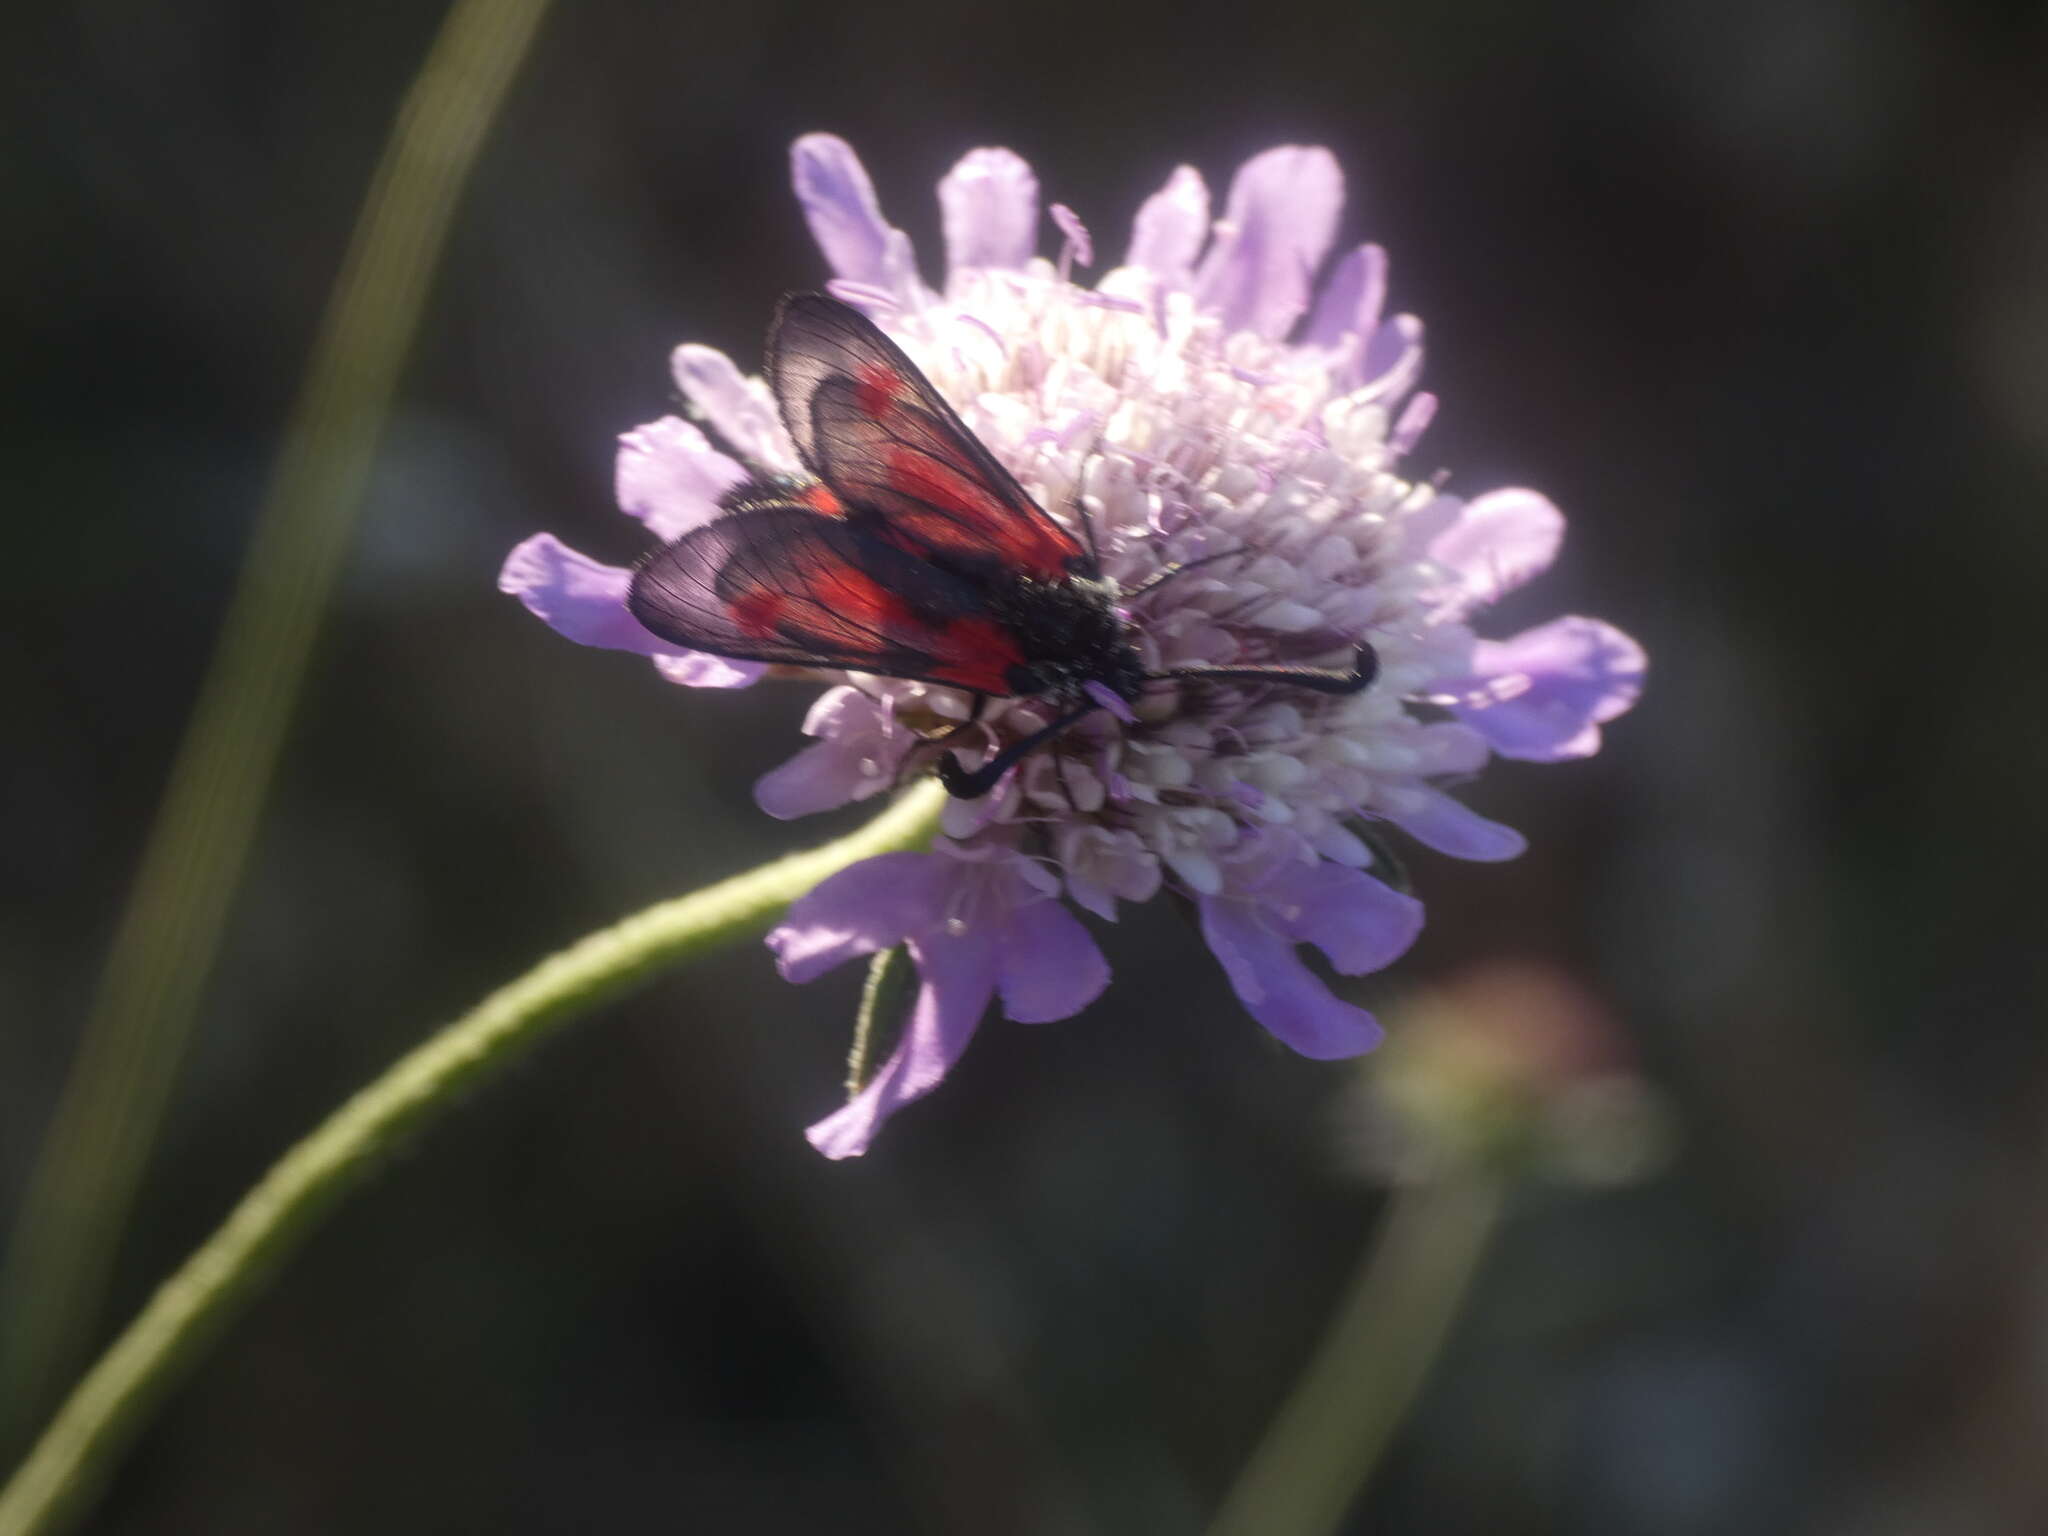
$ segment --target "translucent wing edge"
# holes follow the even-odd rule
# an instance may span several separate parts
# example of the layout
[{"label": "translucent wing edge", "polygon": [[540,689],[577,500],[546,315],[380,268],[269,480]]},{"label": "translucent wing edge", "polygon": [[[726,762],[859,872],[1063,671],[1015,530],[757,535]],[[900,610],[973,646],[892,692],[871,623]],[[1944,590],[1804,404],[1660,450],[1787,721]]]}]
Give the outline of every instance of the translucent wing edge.
[{"label": "translucent wing edge", "polygon": [[[931,416],[952,447],[1010,513],[1026,521],[1040,536],[1053,538],[1070,559],[1094,559],[1074,534],[1039,506],[971,430],[901,348],[860,311],[822,293],[800,292],[785,295],[778,305],[767,342],[765,368],[784,423],[806,467],[828,485],[833,478],[818,448],[811,400],[828,377],[838,376],[858,387],[860,364],[879,365],[896,375],[916,402]],[[791,343],[799,337],[813,343],[810,355],[820,365],[815,372],[795,362]],[[829,351],[838,355],[836,360],[819,355]]]}]

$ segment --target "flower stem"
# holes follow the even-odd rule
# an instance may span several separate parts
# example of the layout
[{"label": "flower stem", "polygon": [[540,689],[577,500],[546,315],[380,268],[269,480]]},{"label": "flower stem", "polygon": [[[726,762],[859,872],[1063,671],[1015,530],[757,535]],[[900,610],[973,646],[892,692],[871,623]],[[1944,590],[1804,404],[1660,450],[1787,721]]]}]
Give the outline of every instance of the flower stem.
[{"label": "flower stem", "polygon": [[911,991],[913,974],[906,949],[901,945],[875,952],[870,962],[856,1016],[855,1028],[848,1055],[844,1090],[850,1101],[866,1087],[879,1059],[892,1047],[901,1031],[902,1013]]},{"label": "flower stem", "polygon": [[589,936],[542,962],[410,1052],[285,1154],[151,1300],[80,1383],[0,1496],[0,1536],[45,1536],[78,1515],[110,1460],[136,1431],[150,1408],[340,1197],[368,1177],[397,1143],[453,1105],[461,1091],[510,1065],[547,1033],[676,964],[767,926],[795,897],[860,858],[922,844],[935,829],[944,798],[936,783],[919,785],[861,830],[818,849],[790,856],[684,897],[664,902]]},{"label": "flower stem", "polygon": [[1359,1268],[1326,1334],[1209,1527],[1207,1536],[1325,1536],[1334,1531],[1383,1456],[1440,1350],[1499,1215],[1504,1191],[1496,1179],[1478,1172],[1448,1172],[1439,1180],[1396,1189],[1382,1232]]},{"label": "flower stem", "polygon": [[78,1360],[97,1322],[110,1264],[162,1114],[240,878],[318,630],[350,540],[357,506],[461,191],[545,11],[547,0],[456,0],[400,110],[361,211],[276,459],[236,588],[120,917],[71,1069],[27,1189],[0,1285],[9,1326],[0,1372],[0,1454],[18,1447]]}]

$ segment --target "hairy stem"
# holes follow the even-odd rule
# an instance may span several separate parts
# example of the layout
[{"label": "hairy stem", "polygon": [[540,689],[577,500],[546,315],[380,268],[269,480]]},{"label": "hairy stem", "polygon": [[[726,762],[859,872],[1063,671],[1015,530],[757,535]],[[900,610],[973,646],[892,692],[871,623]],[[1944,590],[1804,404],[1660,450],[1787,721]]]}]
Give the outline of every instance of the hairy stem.
[{"label": "hairy stem", "polygon": [[400,111],[363,206],[279,451],[232,600],[115,933],[75,1059],[29,1185],[0,1286],[8,1323],[0,1364],[0,1450],[20,1445],[83,1353],[99,1317],[107,1274],[176,1073],[262,810],[312,647],[352,533],[357,507],[459,195],[546,8],[546,0],[456,0]]},{"label": "hairy stem", "polygon": [[877,951],[870,961],[856,1017],[855,1028],[849,1050],[845,1082],[846,1095],[850,1101],[865,1088],[880,1059],[893,1049],[902,1027],[902,1015],[912,992],[915,974],[905,947],[899,946]]},{"label": "hairy stem", "polygon": [[548,958],[414,1049],[285,1154],[151,1300],[80,1383],[0,1496],[0,1536],[45,1536],[78,1515],[108,1466],[153,1405],[339,1199],[371,1174],[391,1148],[450,1108],[464,1090],[508,1066],[552,1030],[680,962],[767,926],[791,901],[830,875],[867,856],[920,845],[935,831],[944,798],[935,784],[920,785],[860,831],[821,848],[782,859],[709,888],[647,909]]}]

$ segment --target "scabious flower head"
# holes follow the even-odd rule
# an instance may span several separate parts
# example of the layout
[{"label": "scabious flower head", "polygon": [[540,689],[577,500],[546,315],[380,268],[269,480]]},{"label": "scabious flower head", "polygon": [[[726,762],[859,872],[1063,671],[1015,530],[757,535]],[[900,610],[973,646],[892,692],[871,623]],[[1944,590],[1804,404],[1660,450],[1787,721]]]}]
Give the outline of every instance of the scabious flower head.
[{"label": "scabious flower head", "polygon": [[[1219,220],[1201,175],[1183,166],[1138,210],[1123,261],[1091,288],[1073,280],[1095,253],[1079,216],[1054,203],[1059,254],[1041,258],[1038,180],[1009,150],[973,150],[938,185],[948,266],[942,291],[925,286],[906,235],[886,223],[866,172],[843,140],[813,134],[792,148],[795,193],[834,277],[828,287],[886,329],[1044,509],[1093,526],[1107,574],[1128,594],[1171,567],[1206,562],[1131,598],[1124,611],[1145,667],[1342,663],[1364,642],[1380,662],[1371,688],[1339,697],[1274,682],[1157,683],[1131,708],[1106,707],[1019,763],[985,799],[952,802],[932,852],[887,855],[846,869],[797,902],[769,941],[786,976],[801,982],[856,956],[907,944],[922,982],[898,1048],[855,1099],[809,1132],[828,1157],[860,1154],[888,1114],[938,1084],[994,999],[1023,1023],[1066,1018],[1097,997],[1110,971],[1074,905],[1105,919],[1170,887],[1193,901],[1205,939],[1239,1000],[1270,1031],[1304,1055],[1334,1059],[1371,1049],[1380,1031],[1367,1011],[1332,994],[1298,954],[1308,944],[1350,976],[1389,965],[1420,932],[1422,904],[1385,880],[1371,827],[1388,823],[1429,848],[1467,860],[1511,859],[1524,840],[1446,792],[1497,755],[1540,762],[1587,756],[1639,692],[1645,659],[1632,640],[1599,620],[1567,616],[1500,642],[1475,637],[1471,617],[1551,563],[1563,517],[1537,492],[1509,489],[1463,501],[1402,470],[1437,406],[1420,392],[1421,324],[1383,311],[1388,262],[1374,244],[1342,253],[1316,288],[1342,212],[1342,174],[1326,149],[1283,146],[1255,157],[1234,176]],[[626,433],[617,463],[619,503],[664,541],[719,515],[719,496],[757,471],[804,474],[765,386],[715,350],[686,344],[672,358],[678,388],[733,455],[677,416]],[[797,817],[880,793],[933,763],[932,737],[965,717],[967,698],[941,685],[839,674],[804,722],[812,743],[757,785],[757,800],[772,816]],[[707,688],[751,685],[766,667],[678,649],[641,628],[624,606],[630,576],[539,534],[512,551],[500,586],[573,641],[648,655],[669,680]],[[954,747],[973,765],[1052,718],[1045,698],[999,699]]]}]

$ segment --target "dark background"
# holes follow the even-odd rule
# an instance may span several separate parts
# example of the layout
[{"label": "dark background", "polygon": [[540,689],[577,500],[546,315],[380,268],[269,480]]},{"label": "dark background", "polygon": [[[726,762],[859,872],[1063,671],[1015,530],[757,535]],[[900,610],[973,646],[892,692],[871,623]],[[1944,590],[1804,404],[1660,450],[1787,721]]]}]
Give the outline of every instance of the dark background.
[{"label": "dark background", "polygon": [[[1397,1016],[1405,989],[1507,955],[1573,975],[1618,1016],[1683,1133],[1660,1176],[1618,1193],[1524,1188],[1444,1364],[1351,1526],[1377,1533],[1998,1533],[2048,1530],[2048,1069],[2041,1026],[2042,571],[2048,552],[2048,32],[2039,9],[1774,0],[1683,4],[694,6],[588,0],[551,17],[463,209],[203,1021],[120,1266],[114,1313],[124,1317],[287,1141],[411,1042],[546,949],[623,912],[857,821],[774,824],[751,808],[749,782],[794,749],[805,689],[686,694],[631,659],[568,646],[492,590],[502,551],[542,527],[612,560],[637,547],[609,497],[613,435],[668,409],[667,349],[697,338],[753,364],[773,298],[822,276],[786,187],[787,142],[818,127],[850,137],[937,276],[936,179],[973,144],[1013,146],[1116,255],[1139,199],[1187,160],[1220,191],[1243,155],[1282,140],[1330,144],[1351,177],[1345,236],[1391,247],[1395,303],[1426,318],[1442,412],[1420,455],[1468,487],[1538,485],[1573,517],[1565,558],[1495,629],[1587,610],[1643,637],[1652,688],[1592,763],[1495,766],[1473,799],[1532,835],[1518,865],[1414,861],[1433,922],[1415,954],[1359,994]],[[1385,1199],[1336,1152],[1352,1073],[1271,1050],[1163,905],[1107,935],[1118,983],[1081,1019],[1039,1030],[992,1024],[953,1080],[853,1165],[816,1159],[799,1130],[833,1101],[855,977],[793,990],[745,945],[581,1026],[474,1102],[327,1226],[147,1432],[91,1529],[119,1532],[1197,1531],[1303,1359]],[[15,21],[0,179],[9,589],[0,1000],[0,1193],[12,1202],[43,1128],[367,176],[439,7],[89,1]]]}]

